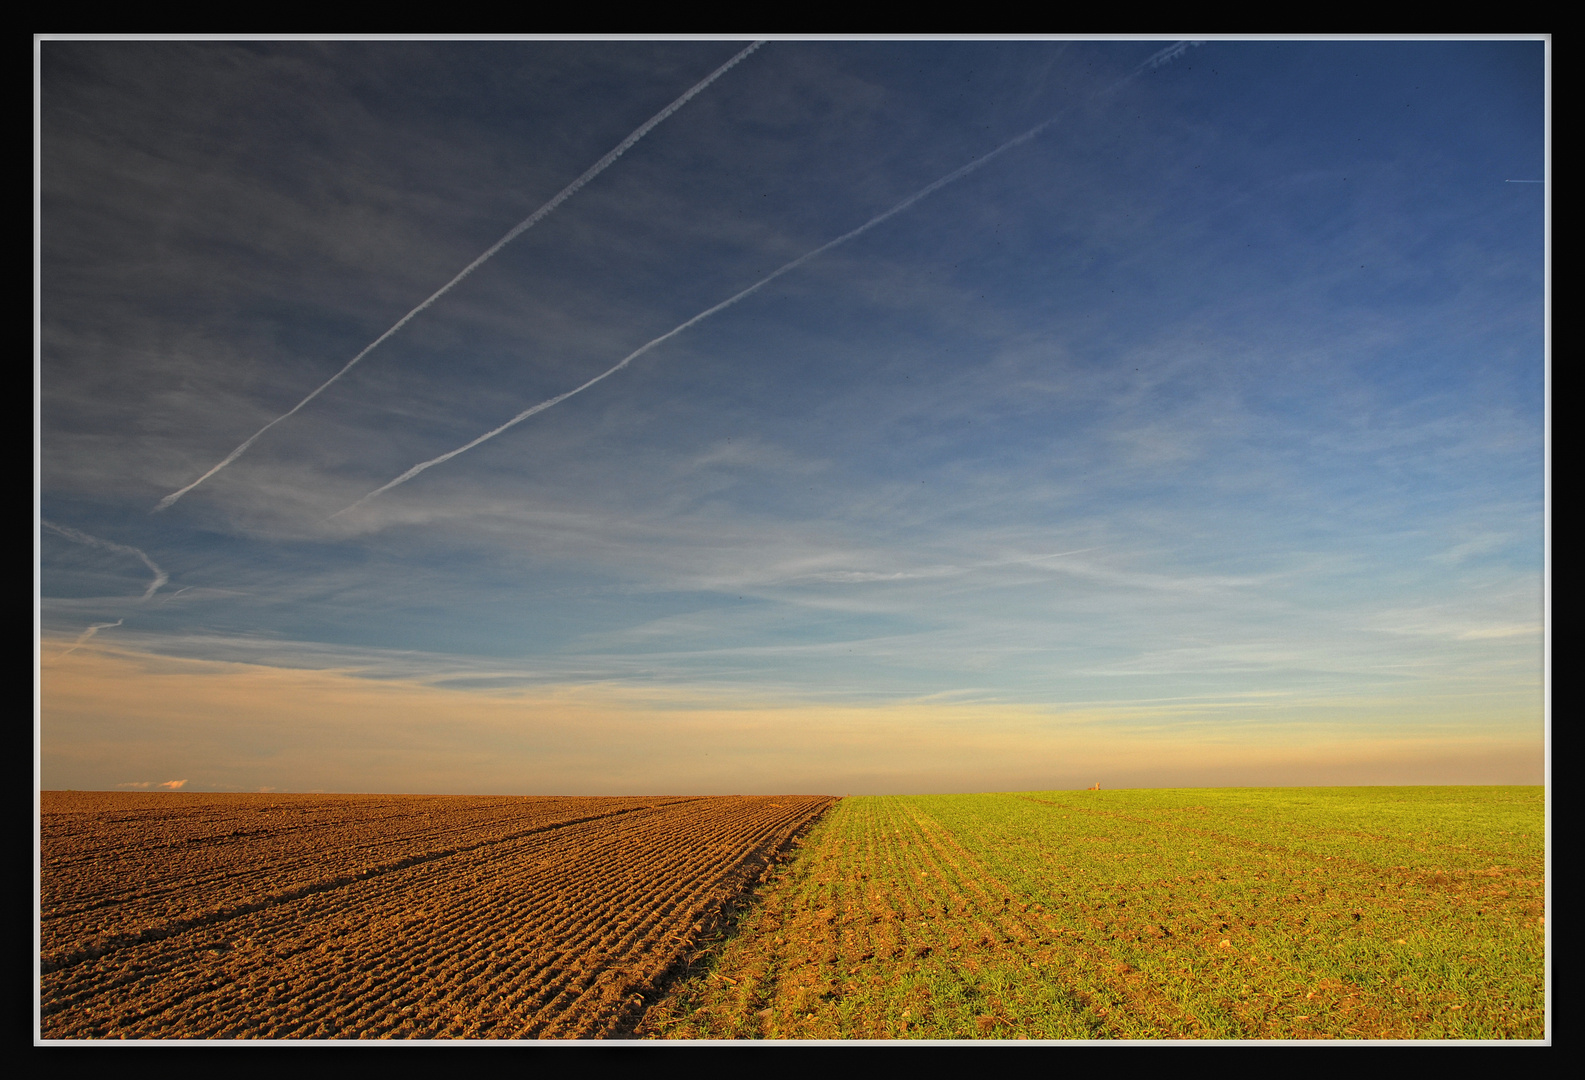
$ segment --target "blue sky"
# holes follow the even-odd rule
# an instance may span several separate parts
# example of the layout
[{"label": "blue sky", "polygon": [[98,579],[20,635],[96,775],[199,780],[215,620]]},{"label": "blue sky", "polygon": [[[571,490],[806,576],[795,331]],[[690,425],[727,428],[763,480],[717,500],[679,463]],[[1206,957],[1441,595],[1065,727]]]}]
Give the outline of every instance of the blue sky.
[{"label": "blue sky", "polygon": [[[407,735],[364,731],[397,764],[344,781],[285,759],[342,722],[327,712],[313,735],[260,736],[256,679],[274,671],[412,695],[414,732],[428,710],[507,709],[525,739],[573,696],[618,726],[547,757],[520,748],[492,752],[491,790],[729,789],[750,760],[766,788],[1060,786],[1103,765],[1127,783],[1327,781],[1392,746],[1461,747],[1468,761],[1437,774],[1382,767],[1382,780],[1539,781],[1542,729],[1546,184],[1547,157],[1545,41],[1208,41],[1153,65],[1171,41],[772,41],[747,56],[309,403],[165,511],[150,511],[287,410],[643,123],[746,46],[747,42],[49,41],[40,44],[39,542],[43,785],[93,788],[187,779],[190,787],[462,790],[471,782]],[[1038,135],[656,347],[600,383],[347,512],[386,482],[610,368],[636,349],[1046,120]],[[637,745],[704,746],[749,714],[829,734],[748,740],[730,766],[657,759],[652,772],[616,766]],[[212,718],[202,751],[147,703],[179,667]],[[898,730],[932,733],[915,763],[888,770],[897,740],[843,750],[829,733],[883,713]],[[1244,773],[1206,771],[1209,746],[1255,755]],[[1008,734],[1046,717],[1039,768]],[[447,753],[491,741],[464,723]],[[213,711],[229,692],[248,698],[230,719]],[[1091,741],[1064,742],[1079,717]]]}]

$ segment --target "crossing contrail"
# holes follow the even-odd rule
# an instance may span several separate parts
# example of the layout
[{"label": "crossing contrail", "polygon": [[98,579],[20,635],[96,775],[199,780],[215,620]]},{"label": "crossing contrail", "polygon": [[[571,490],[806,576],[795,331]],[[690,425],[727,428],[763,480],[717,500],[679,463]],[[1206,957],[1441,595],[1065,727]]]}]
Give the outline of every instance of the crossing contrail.
[{"label": "crossing contrail", "polygon": [[[858,227],[787,263],[748,287],[641,346],[612,367],[574,388],[522,411],[501,425],[442,455],[420,463],[331,516],[335,518],[351,511],[387,491],[404,483],[430,468],[443,463],[503,433],[517,424],[578,394],[622,370],[635,360],[664,342],[753,294],[772,282],[818,256],[865,233],[937,191],[976,170],[1008,151],[1033,139],[1071,111],[1072,106],[1008,140],[989,152],[928,185]],[[1161,66],[1182,55],[1196,42],[1180,42],[1152,55],[1128,75],[1101,91],[1097,96],[1114,91],[1144,72]]]},{"label": "crossing contrail", "polygon": [[[59,525],[42,519],[40,524],[45,528],[77,543],[135,557],[141,560],[153,574],[153,578],[139,602],[146,601],[161,587],[168,582],[169,576],[140,549],[95,537],[72,528]],[[113,625],[120,625],[119,621],[114,624],[103,624],[102,628]]]},{"label": "crossing contrail", "polygon": [[291,409],[268,423],[195,481],[163,498],[155,508],[155,512],[163,510],[233,462],[271,428],[295,414],[339,379],[365,356],[385,341],[522,233],[535,225],[608,167],[649,132],[764,43],[757,41],[738,53],[646,122],[549,201],[517,225],[486,251],[349,361],[338,371]]}]

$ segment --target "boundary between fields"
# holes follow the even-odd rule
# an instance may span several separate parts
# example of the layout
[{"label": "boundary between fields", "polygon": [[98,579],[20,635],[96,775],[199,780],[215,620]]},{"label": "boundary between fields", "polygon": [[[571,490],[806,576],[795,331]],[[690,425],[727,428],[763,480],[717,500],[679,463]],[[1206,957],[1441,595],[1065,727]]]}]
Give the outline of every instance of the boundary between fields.
[{"label": "boundary between fields", "polygon": [[657,1032],[640,1033],[651,1009],[671,994],[675,986],[702,966],[719,959],[721,951],[742,928],[743,918],[753,911],[759,887],[765,883],[766,875],[782,855],[808,835],[841,802],[841,797],[832,797],[826,805],[800,822],[779,841],[758,853],[748,852],[738,865],[743,872],[738,882],[719,903],[695,920],[702,928],[693,938],[696,942],[718,932],[720,936],[689,955],[689,947],[681,949],[675,959],[646,986],[635,990],[643,999],[619,1011],[597,1038],[622,1040],[637,1039],[664,1041],[665,1037]]}]

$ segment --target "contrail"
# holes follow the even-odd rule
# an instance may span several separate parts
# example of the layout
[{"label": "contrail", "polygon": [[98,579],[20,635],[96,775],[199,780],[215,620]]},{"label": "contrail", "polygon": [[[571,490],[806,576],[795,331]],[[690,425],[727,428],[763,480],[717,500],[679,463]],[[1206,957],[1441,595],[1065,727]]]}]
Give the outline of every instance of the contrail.
[{"label": "contrail", "polygon": [[234,461],[271,428],[295,414],[339,379],[365,356],[385,341],[522,233],[535,225],[608,167],[649,132],[764,43],[757,41],[738,53],[646,122],[549,201],[513,228],[491,247],[354,357],[338,371],[291,409],[268,423],[195,481],[161,500],[155,508],[155,512],[162,511]]},{"label": "contrail", "polygon": [[60,654],[61,659],[72,653],[100,630],[119,626],[124,622],[124,618],[113,623],[95,624],[88,627],[74,642],[72,646]]},{"label": "contrail", "polygon": [[1088,552],[1101,549],[1098,545],[1083,549],[1077,549],[1022,559],[1007,560],[1016,563],[1032,563],[1050,559]]},{"label": "contrail", "polygon": [[1201,45],[1203,41],[1181,41],[1162,50],[1148,58],[1142,66],[1146,68],[1153,69],[1161,67],[1184,55],[1191,48],[1195,48]]},{"label": "contrail", "polygon": [[[648,342],[607,370],[575,388],[528,408],[494,429],[449,452],[414,466],[396,478],[331,516],[338,517],[435,466],[443,463],[499,435],[526,419],[582,392],[625,368],[633,361],[664,342],[742,300],[812,259],[865,233],[935,192],[967,175],[1008,151],[1033,139],[1071,111],[1071,106],[1032,128],[1008,140],[989,152],[928,185],[860,226],[795,259],[727,299],[685,321],[666,333]],[[1147,70],[1157,68],[1182,55],[1195,42],[1180,42],[1153,55],[1132,72],[1095,96],[1112,92]]]},{"label": "contrail", "polygon": [[[45,528],[75,542],[122,554],[134,556],[142,561],[155,576],[140,599],[140,603],[149,599],[157,590],[168,582],[169,576],[140,549],[98,538],[69,527],[61,526],[46,520],[41,520],[41,525]],[[114,624],[104,624],[104,626],[120,625],[119,621]]]}]

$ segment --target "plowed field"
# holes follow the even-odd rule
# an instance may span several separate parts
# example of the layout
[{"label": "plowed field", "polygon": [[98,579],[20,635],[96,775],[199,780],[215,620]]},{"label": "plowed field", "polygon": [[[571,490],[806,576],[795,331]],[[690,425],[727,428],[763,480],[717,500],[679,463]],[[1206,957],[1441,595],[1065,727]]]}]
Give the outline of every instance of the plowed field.
[{"label": "plowed field", "polygon": [[772,859],[833,802],[825,797],[582,798],[147,794],[45,792],[41,798],[41,1033],[44,1038],[601,1038],[629,1030],[680,959],[744,894]]}]

